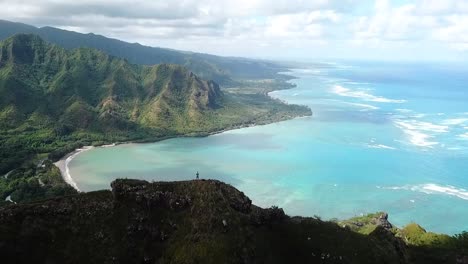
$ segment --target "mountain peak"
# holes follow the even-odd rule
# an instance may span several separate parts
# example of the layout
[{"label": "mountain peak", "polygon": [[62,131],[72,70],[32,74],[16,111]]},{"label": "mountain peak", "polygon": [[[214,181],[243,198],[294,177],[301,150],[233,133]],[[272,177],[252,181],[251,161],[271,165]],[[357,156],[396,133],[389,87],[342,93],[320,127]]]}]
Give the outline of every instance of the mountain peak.
[{"label": "mountain peak", "polygon": [[203,80],[182,66],[173,64],[162,64],[151,66],[134,65],[121,58],[110,56],[99,50],[87,48],[67,50],[44,41],[41,37],[31,34],[17,34],[0,43],[0,73],[7,77],[0,84],[0,111],[5,107],[13,105],[18,107],[25,118],[38,109],[49,109],[47,112],[53,120],[61,120],[76,128],[98,127],[102,130],[126,129],[138,125],[153,127],[174,127],[181,129],[197,125],[205,112],[215,108],[222,95],[217,84]]},{"label": "mountain peak", "polygon": [[42,50],[44,50],[48,44],[44,40],[38,36],[33,34],[16,34],[4,41],[1,53],[0,61],[13,60],[15,63],[24,64],[32,63],[39,59]]}]

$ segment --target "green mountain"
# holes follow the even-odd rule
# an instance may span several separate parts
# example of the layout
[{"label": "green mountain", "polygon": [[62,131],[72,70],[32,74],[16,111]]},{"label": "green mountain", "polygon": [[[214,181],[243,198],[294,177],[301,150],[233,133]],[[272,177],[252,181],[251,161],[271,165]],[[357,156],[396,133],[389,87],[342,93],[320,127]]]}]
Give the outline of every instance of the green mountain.
[{"label": "green mountain", "polygon": [[49,176],[53,174],[52,188],[59,181],[53,169],[45,171],[35,164],[47,159],[56,160],[80,146],[130,141],[153,141],[181,135],[201,136],[226,129],[255,124],[263,124],[311,114],[307,107],[288,105],[262,94],[236,94],[228,92],[223,93],[215,81],[206,81],[179,65],[165,64],[150,66],[136,65],[94,49],[82,48],[68,50],[46,42],[36,35],[18,34],[0,43],[0,144],[0,174],[15,170],[6,178],[0,177],[0,199],[12,194],[15,201],[29,200],[42,197],[43,192],[36,193],[35,187],[40,180],[44,183]]},{"label": "green mountain", "polygon": [[60,122],[67,131],[80,128],[104,131],[111,129],[132,129],[138,125],[178,130],[198,126],[203,120],[203,112],[218,107],[222,94],[217,84],[211,81],[205,81],[178,65],[137,66],[130,64],[124,60],[107,55],[99,51],[84,48],[68,51],[55,45],[51,45],[34,35],[16,35],[0,44],[0,108],[3,114],[1,120],[2,128],[13,128],[26,122],[47,124],[54,120]]},{"label": "green mountain", "polygon": [[[414,239],[431,235],[419,227],[412,225],[402,230],[392,229],[383,214],[369,215],[366,221],[378,223],[365,235],[354,232],[347,227],[315,218],[289,217],[278,207],[263,209],[251,204],[251,200],[232,186],[213,180],[199,180],[180,182],[161,182],[151,183],[135,180],[117,180],[112,183],[112,191],[106,190],[63,197],[27,204],[6,206],[0,209],[0,252],[2,263],[225,263],[395,263],[401,264],[432,263],[465,263],[468,255],[468,234],[451,237],[432,234],[434,238],[423,243],[413,243]],[[358,226],[368,225],[354,218],[353,223]]]},{"label": "green mountain", "polygon": [[24,24],[0,20],[0,40],[5,39],[17,33],[30,33],[38,35],[45,40],[63,47],[67,49],[86,47],[98,49],[111,55],[127,59],[130,63],[148,65],[164,63],[183,65],[201,78],[212,80],[224,85],[235,85],[237,80],[250,79],[287,79],[288,77],[276,74],[280,71],[286,71],[285,67],[269,61],[230,57],[224,57],[198,53],[180,51],[169,49],[144,46],[137,43],[129,43],[93,34],[85,34],[48,27],[39,28]]}]

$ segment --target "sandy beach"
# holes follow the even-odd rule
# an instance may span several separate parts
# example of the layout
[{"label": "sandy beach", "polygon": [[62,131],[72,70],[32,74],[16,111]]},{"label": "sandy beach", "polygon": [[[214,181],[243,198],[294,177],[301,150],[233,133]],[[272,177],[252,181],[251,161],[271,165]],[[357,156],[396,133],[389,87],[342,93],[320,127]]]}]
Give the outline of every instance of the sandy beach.
[{"label": "sandy beach", "polygon": [[78,191],[80,191],[80,190],[74,181],[69,172],[69,170],[68,165],[71,160],[79,154],[83,152],[95,148],[92,146],[84,146],[84,147],[76,149],[76,150],[68,154],[58,161],[53,164],[58,167],[65,182],[66,182]]},{"label": "sandy beach", "polygon": [[[80,190],[77,185],[74,181],[70,174],[68,166],[69,162],[78,155],[83,152],[90,150],[94,148],[94,146],[85,146],[77,149],[70,153],[69,153],[62,158],[58,161],[53,164],[58,167],[65,182],[66,182],[78,191],[80,191]],[[112,147],[116,146],[116,143],[111,143],[113,144],[110,144],[98,146],[103,148]]]}]

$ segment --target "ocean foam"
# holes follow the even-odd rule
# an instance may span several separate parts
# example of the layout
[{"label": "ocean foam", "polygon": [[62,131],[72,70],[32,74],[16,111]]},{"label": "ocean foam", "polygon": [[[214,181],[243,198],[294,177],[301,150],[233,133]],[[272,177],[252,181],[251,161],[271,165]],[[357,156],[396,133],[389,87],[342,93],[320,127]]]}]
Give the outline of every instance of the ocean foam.
[{"label": "ocean foam", "polygon": [[447,119],[442,122],[442,124],[447,125],[459,125],[463,124],[468,121],[468,118],[454,118],[452,119]]},{"label": "ocean foam", "polygon": [[445,133],[449,132],[449,126],[443,125],[439,125],[428,122],[419,121],[413,120],[406,120],[408,121],[398,120],[400,121],[395,121],[395,124],[400,127],[411,130],[419,130],[438,133]]},{"label": "ocean foam", "polygon": [[424,147],[431,147],[440,143],[436,141],[432,141],[428,140],[435,137],[434,136],[423,132],[440,133],[445,133],[449,132],[449,126],[443,125],[439,125],[428,122],[424,122],[415,120],[397,120],[393,123],[410,137],[410,142],[414,145]]},{"label": "ocean foam", "polygon": [[458,137],[465,140],[465,139],[468,140],[468,132],[463,134],[458,135]]},{"label": "ocean foam", "polygon": [[434,194],[447,195],[457,197],[461,199],[468,200],[468,191],[462,188],[458,188],[450,185],[443,186],[432,183],[416,185],[410,185],[391,187],[382,187],[382,189],[395,190],[405,190],[425,193],[428,194]]},{"label": "ocean foam", "polygon": [[73,154],[66,158],[64,166],[65,167],[64,180],[74,188],[78,191],[80,191],[76,183],[71,176],[69,169],[69,163],[79,154],[83,152],[91,149],[95,147],[91,146],[85,146],[85,147],[77,149]]},{"label": "ocean foam", "polygon": [[368,144],[367,147],[371,148],[380,149],[384,149],[395,150],[396,148],[389,146],[381,144]]},{"label": "ocean foam", "polygon": [[332,89],[332,92],[338,95],[346,97],[358,98],[367,101],[377,102],[384,103],[403,103],[407,101],[405,100],[398,100],[377,96],[370,94],[363,90],[352,90],[339,85],[335,85]]},{"label": "ocean foam", "polygon": [[395,111],[403,113],[408,113],[412,112],[412,110],[403,108],[399,108],[395,109]]},{"label": "ocean foam", "polygon": [[116,146],[116,143],[111,143],[113,144],[103,145],[99,147],[105,148],[112,147]]},{"label": "ocean foam", "polygon": [[280,72],[280,74],[292,74],[296,73],[303,74],[318,74],[322,73],[322,71],[317,69],[305,68],[299,68],[295,69],[291,69],[291,71],[284,72]]},{"label": "ocean foam", "polygon": [[434,137],[414,130],[406,129],[402,129],[404,133],[411,137],[410,138],[409,141],[410,139],[411,144],[422,147],[433,147],[431,146],[436,145],[440,142],[432,141],[427,140]]},{"label": "ocean foam", "polygon": [[356,103],[352,103],[346,102],[347,104],[359,107],[366,108],[361,110],[377,110],[380,108],[372,105],[366,104]]}]

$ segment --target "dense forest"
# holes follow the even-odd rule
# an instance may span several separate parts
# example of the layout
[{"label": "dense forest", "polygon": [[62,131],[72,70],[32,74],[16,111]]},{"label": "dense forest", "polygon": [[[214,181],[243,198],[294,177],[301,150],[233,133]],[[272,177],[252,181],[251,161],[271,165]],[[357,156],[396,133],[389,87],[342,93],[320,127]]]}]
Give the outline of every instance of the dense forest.
[{"label": "dense forest", "polygon": [[86,47],[97,49],[111,55],[125,59],[134,64],[151,65],[164,63],[181,65],[187,68],[201,78],[215,81],[221,85],[226,86],[236,86],[242,83],[243,80],[261,79],[271,79],[284,85],[286,80],[292,77],[276,73],[287,70],[287,65],[281,65],[275,62],[243,58],[215,56],[213,55],[153,47],[144,46],[137,43],[130,43],[93,34],[84,34],[51,27],[45,27],[39,28],[24,24],[0,20],[0,41],[19,33],[29,33],[35,34],[47,41],[58,45],[67,49]]}]

